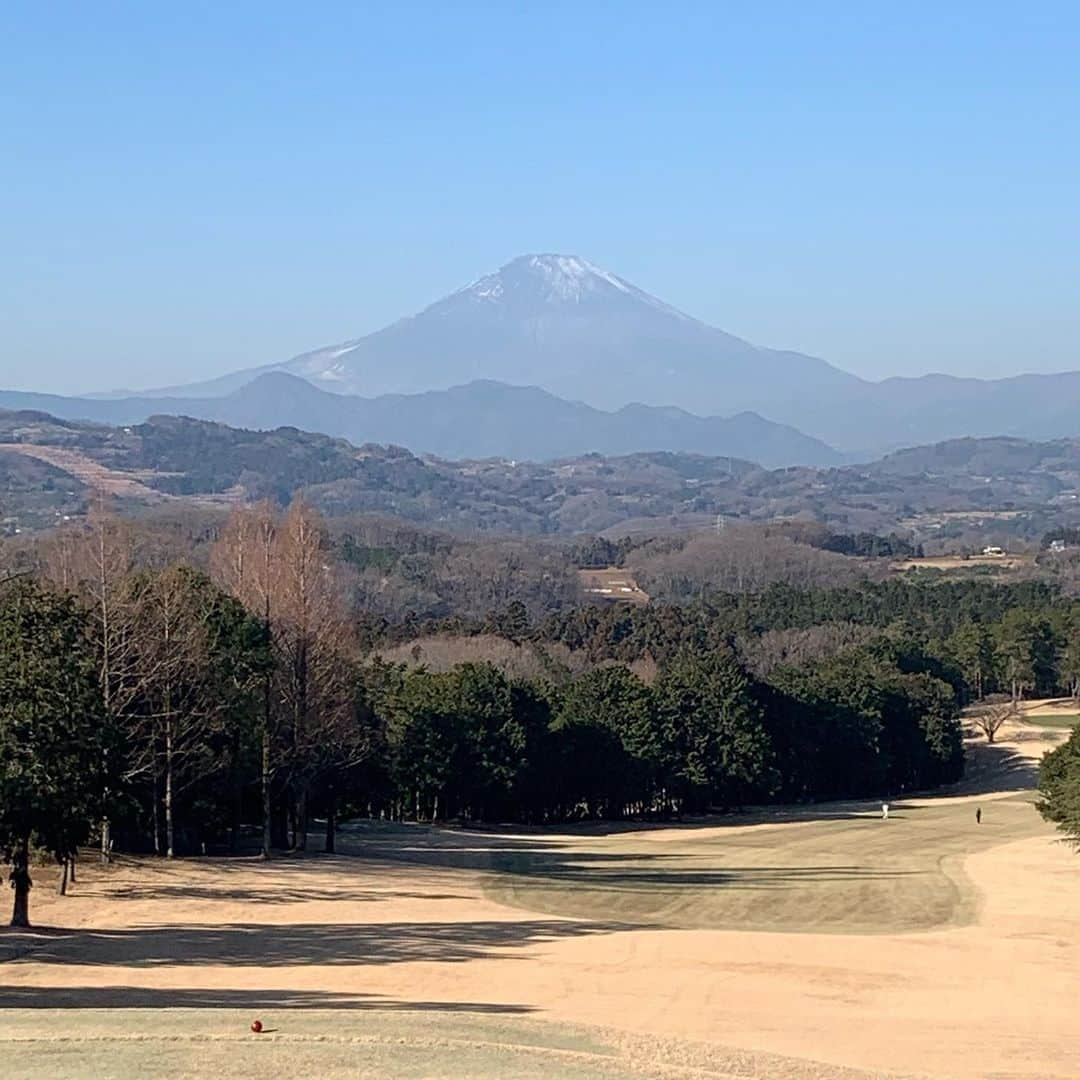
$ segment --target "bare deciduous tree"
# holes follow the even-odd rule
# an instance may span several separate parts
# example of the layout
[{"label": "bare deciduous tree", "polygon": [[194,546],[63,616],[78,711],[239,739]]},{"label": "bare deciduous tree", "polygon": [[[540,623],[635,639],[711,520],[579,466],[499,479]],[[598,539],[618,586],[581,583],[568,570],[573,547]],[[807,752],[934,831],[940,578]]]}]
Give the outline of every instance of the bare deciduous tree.
[{"label": "bare deciduous tree", "polygon": [[[230,517],[211,553],[211,571],[218,583],[235,597],[254,615],[262,620],[269,637],[273,633],[274,597],[277,586],[279,514],[273,505],[265,501],[251,507],[237,509]],[[272,670],[268,669],[263,678],[263,708],[261,738],[262,858],[270,858],[272,844],[272,787],[274,775],[273,746],[276,730]]]},{"label": "bare deciduous tree", "polygon": [[325,538],[321,517],[297,499],[282,521],[278,536],[278,564],[274,642],[280,656],[279,671],[280,691],[288,728],[290,786],[293,794],[294,846],[305,850],[310,786],[324,765],[329,736],[352,716],[351,670],[346,658],[349,636],[339,580],[325,550]]},{"label": "bare deciduous tree", "polygon": [[[41,544],[44,574],[62,588],[82,595],[91,613],[91,638],[97,651],[100,683],[105,713],[127,732],[129,746],[141,748],[125,760],[121,778],[127,782],[152,768],[152,756],[145,752],[147,741],[141,737],[143,721],[136,707],[140,696],[143,673],[138,662],[137,611],[128,583],[137,563],[135,532],[131,524],[112,512],[101,498],[93,504],[84,522],[61,528]],[[109,861],[111,846],[109,818],[101,822],[101,861]],[[114,775],[117,763],[107,763],[105,776]]]},{"label": "bare deciduous tree", "polygon": [[268,503],[235,512],[225,527],[210,559],[215,578],[266,624],[276,657],[275,674],[265,682],[262,742],[263,852],[269,857],[271,842],[271,786],[275,774],[284,776],[290,790],[294,845],[305,849],[311,784],[367,752],[353,744],[354,701],[346,609],[340,571],[328,553],[324,526],[320,516],[298,500],[282,518]]},{"label": "bare deciduous tree", "polygon": [[986,737],[989,744],[993,744],[997,733],[1006,722],[1016,714],[1016,710],[1012,701],[993,703],[983,706],[971,716],[973,723]]},{"label": "bare deciduous tree", "polygon": [[207,735],[216,717],[214,686],[206,684],[203,677],[209,668],[208,606],[197,576],[186,566],[176,566],[146,576],[132,585],[136,603],[141,696],[143,714],[151,724],[155,769],[155,819],[157,796],[157,775],[162,777],[166,857],[172,858],[175,852],[174,802],[187,778],[213,773],[215,764],[207,759]]}]

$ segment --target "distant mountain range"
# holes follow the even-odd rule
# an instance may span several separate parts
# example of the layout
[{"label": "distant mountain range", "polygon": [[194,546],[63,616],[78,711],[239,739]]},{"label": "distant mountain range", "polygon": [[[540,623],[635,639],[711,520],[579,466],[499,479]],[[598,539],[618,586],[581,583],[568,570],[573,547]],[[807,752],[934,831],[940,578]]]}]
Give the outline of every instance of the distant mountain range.
[{"label": "distant mountain range", "polygon": [[831,447],[790,427],[766,421],[753,412],[727,418],[695,416],[680,409],[631,405],[612,413],[563,400],[537,388],[482,381],[445,390],[408,395],[388,394],[373,399],[329,393],[294,375],[271,371],[221,397],[192,398],[158,397],[92,399],[0,391],[0,408],[43,411],[59,418],[131,426],[156,415],[182,415],[252,429],[291,427],[347,439],[354,443],[394,444],[448,459],[501,458],[543,460],[591,453],[612,454],[666,450],[745,458],[766,466],[836,464],[842,459]]},{"label": "distant mountain range", "polygon": [[147,423],[114,427],[55,419],[41,412],[0,412],[0,530],[37,529],[85,512],[94,490],[104,490],[130,508],[158,505],[218,510],[234,501],[267,497],[286,503],[299,494],[331,516],[378,513],[442,528],[547,535],[608,530],[613,534],[713,528],[718,520],[817,524],[837,532],[899,532],[919,540],[959,540],[971,530],[993,542],[1038,538],[1051,527],[1076,526],[1080,512],[1080,438],[1039,443],[1013,439],[964,439],[898,452],[867,465],[769,470],[738,458],[664,452],[606,456],[592,454],[547,462],[447,461],[373,443],[357,447],[345,440],[287,427],[261,432],[185,417],[157,417]]},{"label": "distant mountain range", "polygon": [[0,406],[45,409],[58,415],[130,424],[156,412],[184,414],[264,429],[288,424],[364,441],[390,441],[449,457],[489,456],[547,458],[588,452],[617,453],[665,449],[743,456],[767,465],[832,463],[840,459],[865,460],[897,448],[958,437],[1004,435],[1041,439],[1080,435],[1080,372],[983,380],[937,375],[868,382],[809,355],[759,347],[689,316],[617,276],[573,255],[525,255],[426,308],[375,333],[277,363],[204,382],[139,394],[72,399],[3,393]]}]

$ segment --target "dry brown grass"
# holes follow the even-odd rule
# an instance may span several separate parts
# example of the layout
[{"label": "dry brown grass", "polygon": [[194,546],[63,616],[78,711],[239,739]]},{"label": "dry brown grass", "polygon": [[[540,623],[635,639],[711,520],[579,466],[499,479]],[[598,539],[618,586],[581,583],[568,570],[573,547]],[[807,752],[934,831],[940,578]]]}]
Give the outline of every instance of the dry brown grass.
[{"label": "dry brown grass", "polygon": [[[1080,1052],[1073,994],[1080,953],[1080,861],[1036,815],[1028,788],[1036,759],[1049,744],[1028,728],[1025,739],[977,749],[971,776],[953,796],[903,800],[883,823],[868,803],[771,811],[743,823],[705,822],[679,827],[578,828],[556,834],[367,826],[345,832],[341,855],[260,863],[246,860],[122,861],[108,873],[87,864],[71,898],[53,897],[43,879],[33,895],[38,920],[67,928],[27,942],[30,951],[0,967],[0,1052],[11,1075],[41,1077],[201,1075],[691,1077],[848,1078],[905,1074],[950,1077],[1072,1077]],[[259,1043],[245,1029],[254,1014],[276,1031]]]},{"label": "dry brown grass", "polygon": [[603,569],[584,569],[579,571],[579,577],[582,588],[590,599],[597,599],[640,604],[649,603],[649,596],[639,585],[629,570],[614,567]]},{"label": "dry brown grass", "polygon": [[905,559],[890,563],[890,569],[899,572],[915,569],[933,569],[945,571],[968,570],[983,567],[988,567],[1003,571],[1013,571],[1033,566],[1035,561],[1034,556],[1025,554],[1010,554],[1003,556],[985,556],[981,555],[963,556],[940,556]]}]

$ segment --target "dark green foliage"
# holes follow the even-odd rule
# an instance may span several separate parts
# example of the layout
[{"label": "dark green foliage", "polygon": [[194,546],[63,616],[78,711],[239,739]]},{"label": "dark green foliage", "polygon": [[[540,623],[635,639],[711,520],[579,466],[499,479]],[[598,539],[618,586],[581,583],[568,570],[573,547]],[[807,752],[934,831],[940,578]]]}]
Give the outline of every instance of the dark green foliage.
[{"label": "dark green foliage", "polygon": [[867,795],[930,787],[957,780],[963,772],[962,735],[955,692],[946,682],[930,673],[936,662],[912,649],[909,643],[885,641],[874,647],[848,650],[825,662],[795,671],[780,671],[774,676],[772,691],[789,699],[787,703],[771,698],[771,714],[784,719],[788,755],[781,770],[795,797],[838,797],[842,795]]},{"label": "dark green foliage", "polygon": [[1080,606],[1045,583],[1029,582],[1005,585],[968,581],[917,583],[896,579],[849,588],[797,588],[781,583],[752,594],[716,594],[687,605],[654,604],[646,606],[613,605],[564,609],[545,618],[532,633],[535,641],[559,641],[586,654],[591,661],[615,660],[631,663],[647,653],[664,665],[683,649],[708,650],[733,637],[752,661],[756,639],[771,631],[800,630],[841,623],[873,628],[883,634],[904,637],[919,652],[921,668],[951,684],[965,703],[993,692],[1011,692],[1014,679],[1017,697],[1028,691],[1048,695],[1080,684]]},{"label": "dark green foliage", "polygon": [[432,674],[420,669],[408,673],[380,666],[371,673],[368,681],[375,709],[385,717],[390,775],[400,803],[419,817],[453,817],[490,819],[527,815],[530,801],[538,796],[538,775],[550,723],[550,709],[543,695],[535,688],[509,680],[490,664],[464,664],[445,674]]},{"label": "dark green foliage", "polygon": [[1050,530],[1043,535],[1040,545],[1043,550],[1048,550],[1053,542],[1060,541],[1068,548],[1080,546],[1080,528],[1063,526]]},{"label": "dark green foliage", "polygon": [[583,569],[600,569],[615,566],[621,566],[627,554],[640,544],[628,536],[616,541],[600,536],[590,536],[576,541],[570,549],[569,556],[574,565]]},{"label": "dark green foliage", "polygon": [[729,807],[771,795],[773,780],[770,770],[773,752],[760,705],[752,693],[750,684],[731,650],[724,648],[705,653],[684,652],[678,656],[654,687],[654,705],[662,738],[662,757],[666,786],[678,806],[701,810],[712,806]]},{"label": "dark green foliage", "polygon": [[26,581],[8,587],[0,599],[0,850],[12,865],[12,885],[15,892],[14,925],[28,925],[29,853],[37,847],[64,863],[89,836],[93,819],[101,812],[105,720],[91,651],[85,638],[85,617],[70,598],[52,594]]},{"label": "dark green foliage", "polygon": [[[109,816],[120,846],[155,849],[161,836],[180,853],[235,844],[243,822],[271,821],[273,846],[286,844],[290,814],[295,838],[305,815],[326,816],[328,849],[339,813],[361,813],[428,820],[547,822],[731,810],[752,803],[874,797],[956,781],[964,765],[957,703],[1016,680],[1021,689],[1047,690],[1078,677],[1072,603],[1043,586],[889,582],[846,589],[800,589],[778,584],[755,594],[714,594],[689,605],[571,607],[538,623],[525,603],[496,595],[487,620],[457,618],[440,624],[442,633],[496,633],[564,657],[540,678],[516,680],[490,663],[465,663],[441,672],[359,660],[354,647],[417,631],[422,621],[405,615],[396,628],[378,617],[333,640],[334,694],[303,714],[312,737],[301,747],[279,701],[286,661],[264,623],[200,573],[182,565],[128,575],[117,586],[116,610],[129,626],[124,664],[114,674],[126,705],[104,718],[96,685],[100,644],[87,638],[79,608],[29,584],[8,590],[0,618],[0,798],[0,827],[8,855],[18,861],[33,842],[62,858],[91,835],[101,808],[103,740],[109,739]],[[767,633],[833,627],[845,620],[870,632],[857,638],[826,635],[792,667],[751,662]],[[17,763],[33,743],[30,762],[59,762],[45,776]],[[349,541],[355,560],[379,545]],[[17,816],[34,807],[34,825]],[[628,665],[655,679],[647,686]],[[33,797],[15,798],[30,783]]]},{"label": "dark green foliage", "polygon": [[484,632],[498,634],[518,644],[529,637],[532,629],[528,610],[522,601],[514,599],[504,608],[489,613],[483,625]]},{"label": "dark green foliage", "polygon": [[1080,729],[1074,728],[1067,742],[1045,756],[1040,766],[1038,786],[1041,797],[1037,807],[1045,819],[1054,823],[1075,845],[1080,846]]},{"label": "dark green foliage", "polygon": [[385,571],[393,567],[400,557],[398,552],[390,548],[370,546],[358,542],[352,535],[346,534],[342,539],[338,548],[340,556],[344,562],[361,572],[371,568]]},{"label": "dark green foliage", "polygon": [[921,545],[916,545],[906,538],[894,533],[883,536],[872,533],[863,532],[854,534],[846,533],[831,533],[824,537],[818,546],[825,550],[852,556],[906,558],[922,555]]},{"label": "dark green foliage", "polygon": [[630,670],[621,665],[606,665],[587,672],[565,689],[555,727],[564,763],[562,777],[572,777],[577,803],[585,805],[589,816],[621,817],[629,806],[642,810],[656,806],[664,789],[663,737],[650,691]]}]

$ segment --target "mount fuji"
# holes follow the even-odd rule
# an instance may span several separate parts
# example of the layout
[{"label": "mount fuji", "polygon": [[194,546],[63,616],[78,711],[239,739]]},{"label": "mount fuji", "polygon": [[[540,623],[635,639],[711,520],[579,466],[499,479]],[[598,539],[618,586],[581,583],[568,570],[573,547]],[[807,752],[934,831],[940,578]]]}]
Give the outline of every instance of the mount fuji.
[{"label": "mount fuji", "polygon": [[846,390],[861,385],[861,380],[820,360],[797,353],[761,348],[697,320],[579,256],[555,254],[523,255],[417,313],[367,336],[305,353],[285,362],[194,385],[157,391],[175,396],[212,396],[231,392],[266,371],[283,371],[333,393],[365,396],[442,390],[480,380],[539,387],[550,393],[602,409],[617,409],[632,403],[681,407],[703,416],[797,404],[808,391]]},{"label": "mount fuji", "polygon": [[[517,258],[415,314],[368,335],[210,381],[127,396],[125,416],[157,399],[170,410],[225,417],[247,397],[245,414],[256,427],[299,411],[298,394],[305,383],[327,395],[317,408],[308,400],[304,413],[326,433],[357,435],[360,415],[371,419],[375,401],[382,401],[389,417],[405,418],[404,400],[423,398],[424,428],[390,429],[414,449],[428,440],[442,452],[516,454],[529,447],[556,454],[587,448],[688,449],[706,453],[732,453],[733,440],[750,459],[821,464],[834,446],[849,460],[866,460],[898,448],[962,437],[1011,436],[1039,439],[1080,436],[1080,371],[985,380],[941,375],[866,381],[809,355],[760,347],[689,316],[620,277],[574,255],[534,254]],[[721,435],[716,420],[747,413],[778,426],[757,453],[745,421]],[[554,404],[524,393],[495,395],[495,383],[507,390],[540,390],[561,403],[559,424],[550,424]],[[103,411],[82,402],[78,416],[87,419]],[[229,398],[229,411],[213,403]],[[294,377],[265,382],[265,375]]]}]

